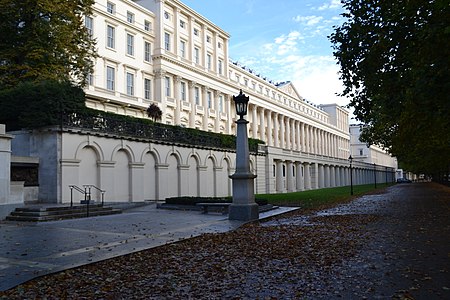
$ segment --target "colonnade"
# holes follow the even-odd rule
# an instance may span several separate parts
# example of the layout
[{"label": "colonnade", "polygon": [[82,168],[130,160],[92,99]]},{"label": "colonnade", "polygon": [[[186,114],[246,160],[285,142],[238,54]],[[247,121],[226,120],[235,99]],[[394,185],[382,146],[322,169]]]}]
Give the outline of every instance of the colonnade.
[{"label": "colonnade", "polygon": [[274,159],[273,161],[271,177],[272,184],[269,184],[269,193],[282,193],[325,188],[344,186],[351,185],[350,172],[352,172],[352,184],[356,185],[371,184],[376,182],[380,184],[387,183],[395,181],[395,170],[391,168],[383,168],[383,170],[375,170],[370,166],[360,166],[351,168],[347,165],[336,163],[305,161]]},{"label": "colonnade", "polygon": [[[234,128],[233,120],[234,112],[234,107],[231,102],[232,96],[192,81],[187,80],[179,76],[172,76],[163,72],[158,72],[156,82],[161,98],[166,100],[162,108],[166,110],[165,115],[174,120],[163,120],[163,122],[209,131],[219,132],[227,134],[233,134]],[[249,105],[247,119],[250,123],[248,127],[249,137],[262,140],[269,146],[298,151],[318,155],[346,159],[349,152],[349,141],[345,134],[339,135],[331,126],[327,131],[327,124],[318,121],[314,124],[302,120],[293,118],[278,112],[273,111],[253,103]],[[166,80],[173,80],[173,91],[168,92],[172,97],[162,94],[168,84]]]},{"label": "colonnade", "polygon": [[347,159],[349,151],[349,140],[325,129],[326,124],[320,124],[323,129],[297,119],[294,119],[290,117],[253,104],[249,108],[249,120],[251,125],[249,128],[249,135],[253,138],[264,140],[270,146],[299,151],[319,155]]}]

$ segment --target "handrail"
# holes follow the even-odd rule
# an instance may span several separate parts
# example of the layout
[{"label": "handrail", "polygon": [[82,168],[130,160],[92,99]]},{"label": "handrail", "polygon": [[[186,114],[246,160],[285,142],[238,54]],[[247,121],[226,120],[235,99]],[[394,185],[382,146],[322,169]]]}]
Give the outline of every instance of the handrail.
[{"label": "handrail", "polygon": [[79,192],[85,195],[85,201],[86,199],[86,190],[84,190],[79,187],[75,185],[69,185],[69,187],[71,191],[71,205],[69,206],[73,207],[73,189],[74,189]]},{"label": "handrail", "polygon": [[106,192],[106,190],[103,190],[94,185],[83,185],[83,187],[87,188],[88,192],[88,196],[90,201],[91,199],[91,188],[93,188],[101,192],[101,198],[102,202],[101,204],[103,207],[104,203],[104,195]]}]

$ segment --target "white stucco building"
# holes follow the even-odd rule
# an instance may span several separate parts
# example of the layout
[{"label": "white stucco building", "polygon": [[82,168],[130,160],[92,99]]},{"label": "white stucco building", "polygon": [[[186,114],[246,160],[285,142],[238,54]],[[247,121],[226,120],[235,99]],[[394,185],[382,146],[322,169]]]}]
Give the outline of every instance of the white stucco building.
[{"label": "white stucco building", "polygon": [[351,124],[349,128],[350,128],[350,136],[351,154],[354,159],[363,162],[396,169],[398,168],[398,163],[396,157],[392,157],[389,153],[380,147],[375,145],[371,145],[368,147],[366,143],[360,141],[361,128],[365,125],[357,124]]},{"label": "white stucco building", "polygon": [[[257,154],[251,155],[251,169],[257,176],[255,183],[255,193],[279,193],[338,186],[349,185],[349,171],[350,140],[348,111],[336,104],[316,105],[306,102],[291,82],[273,83],[249,69],[231,61],[229,55],[230,34],[177,0],[97,0],[94,5],[92,16],[85,16],[85,24],[97,44],[98,58],[86,88],[86,105],[90,108],[147,119],[146,110],[154,102],[163,111],[161,123],[233,135],[236,129],[234,122],[237,116],[231,98],[242,90],[250,99],[247,118],[249,136],[264,141]],[[230,175],[234,173],[235,155],[234,151],[166,143],[150,140],[78,130],[54,128],[43,132],[15,132],[12,148],[18,155],[39,157],[39,201],[65,203],[70,201],[69,185],[81,186],[90,184],[106,191],[107,201],[128,201],[159,200],[174,196],[231,196]],[[353,164],[354,184],[369,183],[372,179],[365,163]]]},{"label": "white stucco building", "polygon": [[[95,39],[100,57],[97,61],[87,89],[87,107],[139,117],[146,117],[146,110],[151,103],[155,103],[163,110],[162,123],[228,134],[235,134],[235,114],[231,96],[238,94],[240,89],[251,98],[248,117],[249,125],[249,136],[263,140],[266,144],[267,164],[275,169],[275,180],[267,176],[266,192],[280,192],[299,189],[293,184],[296,166],[305,162],[318,165],[307,165],[319,176],[323,166],[345,167],[349,153],[348,112],[336,104],[317,106],[306,102],[289,81],[277,84],[270,82],[247,68],[230,61],[228,52],[230,40],[229,34],[179,1],[170,0],[162,1],[146,0],[141,1],[103,0],[96,2],[93,15],[86,17],[86,24]],[[318,179],[308,184],[313,188],[332,185]],[[278,178],[276,173],[285,174]],[[294,170],[286,173],[286,168]]]}]

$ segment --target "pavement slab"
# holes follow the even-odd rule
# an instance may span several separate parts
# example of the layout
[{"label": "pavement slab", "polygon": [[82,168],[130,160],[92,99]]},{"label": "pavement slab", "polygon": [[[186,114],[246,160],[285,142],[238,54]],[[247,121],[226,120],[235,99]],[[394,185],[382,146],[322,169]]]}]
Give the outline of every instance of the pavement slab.
[{"label": "pavement slab", "polygon": [[[0,291],[6,290],[36,277],[56,272],[159,246],[208,233],[217,233],[231,231],[241,226],[245,222],[228,220],[227,215],[217,214],[203,214],[197,211],[171,210],[157,209],[155,203],[126,210],[121,214],[115,215],[37,223],[0,221]],[[266,218],[296,209],[283,207],[259,214],[261,219]]]}]

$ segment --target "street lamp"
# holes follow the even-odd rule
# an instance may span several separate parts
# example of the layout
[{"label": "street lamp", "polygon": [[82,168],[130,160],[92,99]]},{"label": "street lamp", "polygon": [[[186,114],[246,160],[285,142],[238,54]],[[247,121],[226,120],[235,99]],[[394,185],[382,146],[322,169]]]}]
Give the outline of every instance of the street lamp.
[{"label": "street lamp", "polygon": [[377,164],[373,163],[374,169],[374,183],[376,189],[377,187],[377,178],[376,169],[376,165]]},{"label": "street lamp", "polygon": [[352,163],[353,159],[351,155],[350,155],[348,159],[349,159],[350,163],[350,181],[351,191],[351,195],[355,194],[353,192],[353,180]]},{"label": "street lamp", "polygon": [[247,128],[248,121],[243,118],[247,113],[249,97],[244,95],[241,89],[238,96],[232,96],[235,103],[236,113],[241,117],[234,122],[237,124],[236,151],[236,170],[234,174],[229,176],[232,180],[233,192],[233,201],[229,209],[229,219],[234,220],[247,221],[259,219],[259,215],[258,206],[255,202],[254,187],[254,179],[257,176],[250,172],[250,164],[248,143]]}]

